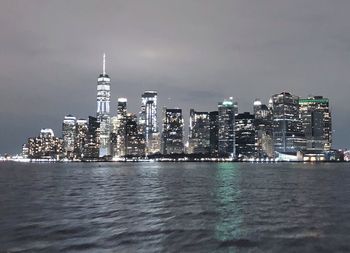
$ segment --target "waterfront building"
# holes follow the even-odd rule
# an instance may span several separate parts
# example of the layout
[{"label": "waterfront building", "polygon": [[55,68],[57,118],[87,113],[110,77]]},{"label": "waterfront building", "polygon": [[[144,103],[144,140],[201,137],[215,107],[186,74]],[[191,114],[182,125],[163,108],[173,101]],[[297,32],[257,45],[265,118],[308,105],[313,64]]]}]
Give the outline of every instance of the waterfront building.
[{"label": "waterfront building", "polygon": [[103,56],[103,69],[102,74],[98,77],[97,88],[97,119],[100,124],[99,157],[109,156],[111,154],[110,149],[111,149],[110,144],[110,87],[111,81],[109,76],[106,73],[105,53]]},{"label": "waterfront building", "polygon": [[41,129],[40,133],[38,137],[29,138],[28,141],[27,145],[26,145],[28,149],[27,153],[27,157],[33,159],[60,159],[63,155],[63,139],[61,139],[57,137],[56,138],[52,129]]},{"label": "waterfront building", "polygon": [[114,116],[110,118],[111,124],[110,143],[111,141],[111,156],[114,157],[116,156],[117,140],[117,123],[118,121],[117,116]]},{"label": "waterfront building", "polygon": [[183,127],[184,123],[181,109],[171,109],[163,108],[163,120],[162,143],[162,154],[178,154],[184,152],[183,133]]},{"label": "waterfront building", "polygon": [[135,114],[129,113],[128,113],[126,117],[125,132],[125,145],[126,143],[125,150],[125,155],[127,156],[140,157],[145,155],[145,141],[144,137],[140,132],[137,122],[137,118]]},{"label": "waterfront building", "polygon": [[157,133],[158,131],[157,116],[157,91],[145,91],[142,95],[141,106],[141,110],[139,114],[139,126],[141,133],[145,136],[146,146],[148,150],[149,148],[153,133]]},{"label": "waterfront building", "polygon": [[147,154],[157,154],[161,153],[161,136],[160,132],[154,132],[156,133],[152,133],[151,138],[149,140],[147,150]]},{"label": "waterfront building", "polygon": [[254,105],[254,113],[255,121],[254,119],[255,131],[255,149],[256,147],[255,156],[257,158],[273,158],[274,156],[273,136],[272,123],[272,113],[270,109],[264,104],[257,105],[255,100]]},{"label": "waterfront building", "polygon": [[248,112],[238,114],[235,118],[235,143],[236,157],[239,159],[250,158],[254,157],[255,153],[255,126],[254,122],[256,117],[252,114]]},{"label": "waterfront building", "polygon": [[113,118],[112,126],[113,140],[112,139],[113,155],[115,157],[124,157],[126,154],[126,132],[127,110],[127,98],[118,98],[117,109],[117,116]]},{"label": "waterfront building", "polygon": [[65,115],[62,125],[62,136],[64,145],[63,146],[65,156],[69,159],[72,159],[74,156],[75,145],[76,135],[76,117],[75,117],[71,115],[67,115],[66,117]]},{"label": "waterfront building", "polygon": [[235,114],[236,109],[235,104],[232,97],[228,98],[230,99],[226,99],[222,102],[218,103],[218,149],[219,155],[225,156],[229,156],[233,158],[235,155],[235,136],[234,132]]},{"label": "waterfront building", "polygon": [[22,157],[24,158],[28,158],[29,154],[29,147],[28,143],[26,143],[22,145]]},{"label": "waterfront building", "polygon": [[84,151],[84,159],[98,159],[99,157],[99,153],[100,147],[99,149],[100,133],[100,122],[95,117],[89,116],[88,125],[87,143],[85,144]]},{"label": "waterfront building", "polygon": [[213,111],[209,113],[209,117],[210,133],[210,146],[209,150],[210,154],[215,155],[219,154],[218,153],[218,132],[219,128],[218,115],[218,111]]},{"label": "waterfront building", "polygon": [[305,149],[305,140],[302,128],[302,124],[299,115],[299,97],[291,94],[287,92],[282,92],[282,93],[271,96],[271,104],[273,120],[273,133],[274,151],[279,153],[283,153],[296,152]]},{"label": "waterfront building", "polygon": [[209,153],[210,145],[210,125],[209,112],[200,112],[196,111],[193,109],[190,110],[189,133],[189,153],[198,154],[203,153],[201,154],[205,154]]},{"label": "waterfront building", "polygon": [[332,146],[332,126],[331,113],[329,107],[329,99],[321,96],[316,96],[303,99],[299,99],[300,112],[300,116],[303,130],[305,135],[306,143],[306,150],[316,150],[323,151],[330,150]]},{"label": "waterfront building", "polygon": [[75,157],[79,159],[83,158],[84,150],[86,143],[87,145],[88,127],[88,121],[85,119],[78,119],[76,122],[76,127],[75,144],[75,148],[74,153]]}]

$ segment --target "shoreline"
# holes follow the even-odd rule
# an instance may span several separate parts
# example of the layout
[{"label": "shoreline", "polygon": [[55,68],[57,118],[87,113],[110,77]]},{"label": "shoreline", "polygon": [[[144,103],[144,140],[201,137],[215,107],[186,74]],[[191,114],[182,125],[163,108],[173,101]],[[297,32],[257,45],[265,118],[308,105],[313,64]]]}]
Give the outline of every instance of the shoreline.
[{"label": "shoreline", "polygon": [[211,160],[213,159],[195,160],[171,159],[143,159],[109,160],[87,160],[83,161],[79,160],[66,160],[44,159],[6,159],[4,160],[0,160],[0,164],[1,162],[32,163],[258,163],[256,164],[267,163],[265,164],[272,163],[347,163],[350,161],[339,161],[335,160],[331,161],[294,161],[272,160],[267,160],[269,161],[261,160],[235,160],[219,159]]}]

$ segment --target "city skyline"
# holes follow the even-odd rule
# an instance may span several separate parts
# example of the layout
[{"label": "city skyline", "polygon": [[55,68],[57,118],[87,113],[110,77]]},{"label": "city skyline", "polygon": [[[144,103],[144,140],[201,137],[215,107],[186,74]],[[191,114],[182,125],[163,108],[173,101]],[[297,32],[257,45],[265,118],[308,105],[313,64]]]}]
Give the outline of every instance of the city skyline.
[{"label": "city skyline", "polygon": [[25,159],[38,159],[62,161],[119,161],[160,158],[165,159],[199,159],[203,158],[207,160],[228,159],[232,161],[247,161],[252,159],[259,161],[328,161],[342,161],[345,153],[332,149],[333,134],[332,127],[332,113],[329,106],[329,99],[322,96],[310,96],[303,98],[287,92],[272,95],[266,105],[256,98],[253,103],[253,114],[249,112],[240,112],[236,101],[231,97],[218,102],[217,111],[205,112],[196,111],[192,108],[190,112],[188,135],[185,130],[184,118],[182,109],[163,106],[161,120],[162,126],[159,132],[157,113],[157,91],[145,91],[141,96],[141,105],[139,116],[135,113],[128,111],[127,98],[118,98],[118,106],[116,115],[111,115],[109,109],[111,90],[111,80],[106,71],[106,57],[103,53],[103,69],[97,80],[97,104],[96,117],[90,116],[88,120],[69,115],[64,116],[62,127],[62,138],[55,136],[53,130],[42,128],[38,137],[28,137],[28,142],[23,145],[21,157]]},{"label": "city skyline", "polygon": [[[173,108],[177,106],[183,110],[185,122],[188,126],[190,108],[200,111],[214,111],[218,102],[231,95],[238,104],[240,112],[252,111],[254,98],[259,98],[266,104],[271,95],[286,91],[306,98],[309,94],[322,95],[330,99],[334,125],[334,148],[349,147],[350,139],[347,130],[350,123],[348,98],[350,77],[347,70],[350,66],[346,48],[347,35],[343,32],[348,19],[346,12],[348,3],[340,1],[335,4],[319,1],[317,5],[300,1],[281,4],[274,0],[275,11],[268,10],[264,4],[256,2],[246,3],[242,1],[226,2],[215,6],[209,2],[201,3],[193,1],[180,7],[175,3],[153,1],[148,7],[145,3],[105,2],[103,6],[91,3],[71,3],[69,9],[60,3],[33,2],[25,8],[15,1],[2,2],[1,14],[2,21],[0,25],[4,41],[0,46],[1,58],[1,93],[0,106],[2,119],[0,153],[19,153],[21,146],[29,136],[36,135],[41,128],[53,128],[56,134],[60,133],[63,116],[70,114],[84,118],[95,114],[96,78],[101,69],[101,54],[105,51],[108,56],[108,73],[111,77],[111,115],[116,115],[117,97],[126,97],[131,112],[138,113],[141,105],[140,96],[144,90],[158,90],[158,105]],[[93,15],[87,18],[86,14],[96,8]],[[75,30],[81,27],[78,39]],[[180,13],[185,18],[179,23]],[[76,13],[81,6],[84,12]],[[49,22],[51,17],[57,24]],[[168,24],[169,29],[160,23]],[[141,27],[145,32],[138,33]],[[225,12],[226,8],[234,13]],[[104,21],[99,21],[103,15]],[[214,29],[223,26],[221,30]]]}]

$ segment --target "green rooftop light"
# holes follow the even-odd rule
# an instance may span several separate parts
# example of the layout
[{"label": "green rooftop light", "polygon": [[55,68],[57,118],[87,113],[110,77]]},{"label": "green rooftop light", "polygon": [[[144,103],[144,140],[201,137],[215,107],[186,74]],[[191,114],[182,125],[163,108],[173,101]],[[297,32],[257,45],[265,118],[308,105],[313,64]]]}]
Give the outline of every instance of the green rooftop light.
[{"label": "green rooftop light", "polygon": [[224,106],[232,106],[233,104],[233,102],[231,101],[227,101],[227,100],[222,103]]},{"label": "green rooftop light", "polygon": [[322,99],[299,99],[299,104],[315,103],[327,104],[330,101],[326,98]]}]

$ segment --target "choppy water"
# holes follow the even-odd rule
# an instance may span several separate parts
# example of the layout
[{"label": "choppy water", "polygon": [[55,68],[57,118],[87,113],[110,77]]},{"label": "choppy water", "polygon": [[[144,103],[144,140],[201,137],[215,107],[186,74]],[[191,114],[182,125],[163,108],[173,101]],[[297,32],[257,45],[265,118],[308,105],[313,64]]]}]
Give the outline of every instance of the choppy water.
[{"label": "choppy water", "polygon": [[350,252],[350,164],[254,164],[232,163],[120,163],[34,164],[0,163],[0,252]]}]

